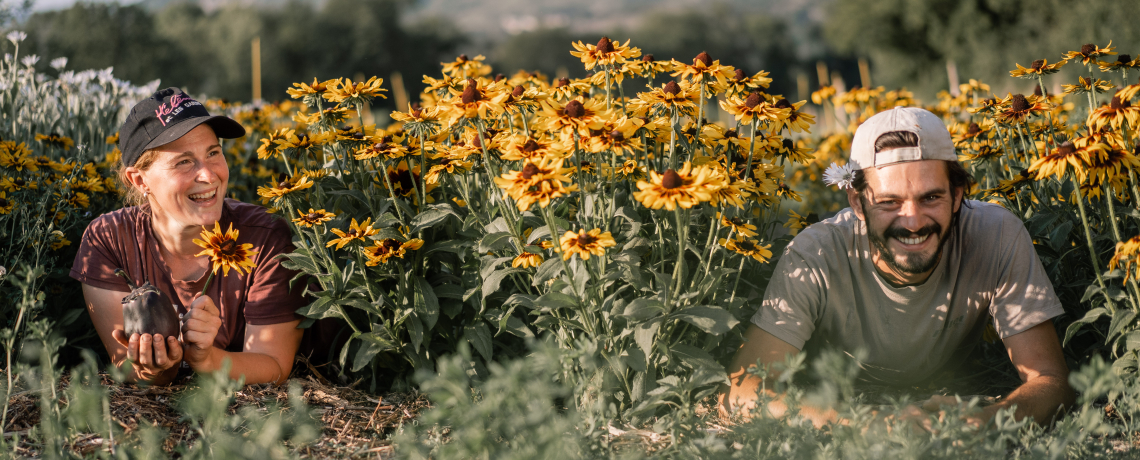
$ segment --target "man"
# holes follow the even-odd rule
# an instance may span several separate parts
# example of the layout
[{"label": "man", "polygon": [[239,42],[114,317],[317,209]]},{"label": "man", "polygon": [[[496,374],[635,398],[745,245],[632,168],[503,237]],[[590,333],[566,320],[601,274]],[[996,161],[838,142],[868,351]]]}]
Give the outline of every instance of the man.
[{"label": "man", "polygon": [[[1029,416],[1045,424],[1063,407],[1073,403],[1073,393],[1068,383],[1068,371],[1051,319],[1064,313],[1021,220],[1000,206],[962,199],[973,180],[959,163],[948,131],[939,118],[924,109],[899,107],[873,116],[856,130],[848,167],[855,170],[847,192],[850,208],[801,232],[787,248],[766,291],[764,300],[728,370],[731,385],[721,396],[722,411],[750,416],[760,411],[755,407],[761,379],[747,372],[747,366],[783,362],[786,355],[799,353],[808,341],[847,350],[866,349],[861,378],[887,384],[906,385],[923,381],[977,343],[990,317],[1024,383],[1004,399],[967,418],[972,424],[985,424],[999,409],[1016,405],[1017,418]],[[916,421],[955,398],[942,396],[908,409]],[[807,407],[800,412],[819,425],[836,420],[834,409]],[[786,409],[771,391],[767,412],[779,418]]]}]

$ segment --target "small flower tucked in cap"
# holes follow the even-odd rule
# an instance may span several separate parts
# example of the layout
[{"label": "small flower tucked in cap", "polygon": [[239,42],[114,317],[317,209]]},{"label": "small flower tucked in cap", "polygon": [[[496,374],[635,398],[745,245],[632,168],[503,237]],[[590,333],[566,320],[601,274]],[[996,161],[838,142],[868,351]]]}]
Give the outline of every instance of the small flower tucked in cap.
[{"label": "small flower tucked in cap", "polygon": [[850,163],[842,166],[832,163],[825,171],[823,175],[823,180],[828,186],[835,185],[841,190],[847,189],[853,187],[854,176],[855,170]]}]

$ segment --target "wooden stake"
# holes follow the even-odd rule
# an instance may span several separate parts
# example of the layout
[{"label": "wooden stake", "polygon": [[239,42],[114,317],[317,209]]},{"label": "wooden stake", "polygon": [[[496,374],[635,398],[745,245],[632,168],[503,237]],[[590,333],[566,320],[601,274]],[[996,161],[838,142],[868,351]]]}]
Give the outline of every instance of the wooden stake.
[{"label": "wooden stake", "polygon": [[949,84],[949,93],[955,97],[960,95],[959,80],[956,64],[953,60],[948,60],[946,64]]},{"label": "wooden stake", "polygon": [[826,63],[823,61],[817,61],[816,66],[817,75],[818,81],[819,86],[826,86],[830,85],[829,72]]},{"label": "wooden stake", "polygon": [[253,39],[251,44],[252,66],[252,102],[262,101],[261,74],[261,63],[260,40],[259,36]]},{"label": "wooden stake", "polygon": [[405,88],[401,73],[397,71],[391,74],[390,80],[392,84],[396,106],[396,110],[399,111],[410,110],[409,106],[408,95]]},{"label": "wooden stake", "polygon": [[858,64],[860,73],[861,85],[865,88],[871,88],[871,76],[869,70],[869,66],[866,60],[862,58],[858,59]]}]

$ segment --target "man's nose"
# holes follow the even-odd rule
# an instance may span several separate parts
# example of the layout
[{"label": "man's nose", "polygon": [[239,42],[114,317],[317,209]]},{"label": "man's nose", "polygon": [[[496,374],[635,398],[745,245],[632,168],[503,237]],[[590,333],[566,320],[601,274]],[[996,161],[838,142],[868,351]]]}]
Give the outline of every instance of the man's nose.
[{"label": "man's nose", "polygon": [[917,230],[922,228],[918,203],[912,200],[904,200],[899,210],[897,221],[898,225],[909,230]]}]

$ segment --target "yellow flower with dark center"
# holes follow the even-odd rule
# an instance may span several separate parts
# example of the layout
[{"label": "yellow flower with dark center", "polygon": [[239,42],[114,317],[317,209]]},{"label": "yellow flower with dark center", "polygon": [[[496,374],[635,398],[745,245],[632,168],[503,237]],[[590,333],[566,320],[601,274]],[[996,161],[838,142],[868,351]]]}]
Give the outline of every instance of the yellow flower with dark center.
[{"label": "yellow flower with dark center", "polygon": [[967,149],[959,148],[959,153],[964,161],[994,160],[1003,157],[1005,153],[1003,149],[999,146],[992,145],[987,142],[985,143],[978,143],[975,148]]},{"label": "yellow flower with dark center", "polygon": [[326,242],[326,247],[331,247],[335,245],[337,250],[342,249],[345,245],[356,242],[362,243],[366,241],[369,237],[378,233],[372,226],[371,218],[367,218],[362,222],[358,223],[356,219],[352,218],[348,232],[335,228],[329,230],[339,237]]},{"label": "yellow flower with dark center", "polygon": [[573,148],[572,143],[543,137],[534,137],[523,135],[515,135],[510,138],[500,157],[501,159],[509,161],[536,161],[545,157],[563,158],[568,157]]},{"label": "yellow flower with dark center", "polygon": [[434,105],[426,108],[422,107],[420,103],[410,103],[408,112],[393,111],[390,115],[393,120],[404,123],[404,129],[414,137],[430,137],[436,135],[440,128],[440,112],[438,106]]},{"label": "yellow flower with dark center", "polygon": [[715,206],[719,206],[723,203],[726,206],[744,207],[743,199],[748,197],[757,192],[755,185],[751,180],[740,180],[732,181],[728,179],[727,173],[719,169],[710,168],[714,172],[710,176],[707,187],[710,194],[710,203]]},{"label": "yellow flower with dark center", "polygon": [[646,173],[644,168],[638,165],[637,160],[627,160],[615,169],[618,177],[623,180],[634,181],[644,180],[646,176]]},{"label": "yellow flower with dark center", "polygon": [[293,87],[286,90],[287,94],[294,99],[301,99],[310,95],[319,95],[324,93],[330,85],[334,84],[337,80],[327,80],[320,83],[315,77],[312,84],[307,84],[303,82],[297,83],[293,83]]},{"label": "yellow flower with dark center", "polygon": [[792,110],[779,108],[769,102],[766,95],[759,92],[752,92],[747,97],[731,96],[720,101],[720,107],[734,116],[738,123],[746,125],[751,125],[754,119],[772,123],[778,123],[787,116]]},{"label": "yellow flower with dark center", "polygon": [[745,97],[752,92],[757,90],[766,89],[770,86],[772,79],[768,78],[769,72],[762,71],[750,76],[746,74],[743,69],[735,69],[733,75],[729,76],[722,74],[716,74],[717,83],[713,86],[716,93],[724,93],[727,95],[744,95]]},{"label": "yellow flower with dark center", "polygon": [[445,63],[441,63],[443,73],[448,76],[455,79],[474,78],[490,74],[492,70],[490,66],[484,64],[485,57],[481,54],[470,60],[466,54],[462,54],[454,61]]},{"label": "yellow flower with dark center", "polygon": [[66,238],[65,234],[59,230],[53,230],[49,236],[50,242],[50,249],[55,250],[68,246],[72,243],[70,240]]},{"label": "yellow flower with dark center", "polygon": [[1094,182],[1098,184],[1102,184],[1125,171],[1140,168],[1140,159],[1124,150],[1101,144],[1104,148],[1090,150],[1086,172],[1083,182]]},{"label": "yellow flower with dark center", "polygon": [[612,151],[620,155],[634,156],[644,148],[639,137],[634,135],[645,122],[638,118],[624,117],[605,123],[602,128],[596,131],[591,131],[588,141],[588,150],[593,153]]},{"label": "yellow flower with dark center", "polygon": [[70,138],[56,133],[51,133],[46,135],[37,133],[35,136],[35,140],[41,142],[44,146],[58,148],[68,151],[74,145],[74,141]]},{"label": "yellow flower with dark center", "polygon": [[538,254],[528,252],[524,252],[516,256],[512,261],[512,267],[520,268],[534,268],[539,266],[544,260],[542,256]]},{"label": "yellow flower with dark center", "polygon": [[290,193],[310,188],[315,184],[308,176],[297,175],[289,179],[283,172],[274,184],[267,186],[262,186],[258,187],[258,195],[267,199],[281,198]]},{"label": "yellow flower with dark center", "polygon": [[[794,132],[805,132],[810,133],[810,125],[814,123],[814,115],[798,111],[806,102],[806,100],[795,103],[792,103],[786,99],[781,98],[773,105],[777,109],[788,111],[779,120],[782,127]],[[781,127],[773,125],[773,131],[779,132]]]},{"label": "yellow flower with dark center", "polygon": [[1065,60],[1051,64],[1045,59],[1032,61],[1031,67],[1027,68],[1015,63],[1017,69],[1010,72],[1011,77],[1035,79],[1042,75],[1047,75],[1055,73],[1068,62]]},{"label": "yellow flower with dark center", "polygon": [[1050,108],[1048,104],[1044,99],[1033,95],[1027,96],[1020,94],[1012,94],[1001,103],[1001,107],[995,116],[996,121],[1006,124],[1024,123],[1030,115],[1040,115],[1046,110]]},{"label": "yellow flower with dark center", "polygon": [[403,157],[408,154],[407,148],[397,143],[391,143],[383,141],[370,145],[365,145],[356,150],[353,157],[358,160],[368,160],[382,155],[389,160]]},{"label": "yellow flower with dark center", "polygon": [[571,172],[570,168],[563,168],[564,159],[552,157],[547,157],[535,162],[527,162],[520,171],[511,171],[494,179],[495,185],[504,190],[505,194],[515,200],[520,211],[524,211],[530,208],[536,201],[542,207],[547,207],[551,199],[577,190],[577,185],[565,186],[572,181],[567,175]]},{"label": "yellow flower with dark center", "polygon": [[440,181],[440,177],[444,172],[451,174],[463,173],[468,171],[473,167],[473,162],[456,159],[448,159],[442,163],[431,166],[425,178],[428,184],[438,184]]},{"label": "yellow flower with dark center", "polygon": [[791,235],[795,236],[801,230],[807,227],[811,224],[807,216],[800,215],[794,210],[789,210],[789,220],[782,226],[789,229]]},{"label": "yellow flower with dark center", "polygon": [[1083,65],[1087,65],[1091,63],[1096,63],[1099,56],[1112,55],[1117,54],[1112,51],[1114,48],[1111,41],[1106,48],[1099,48],[1093,44],[1083,44],[1079,51],[1070,51],[1065,53],[1064,57],[1064,61],[1079,59]]},{"label": "yellow flower with dark center", "polygon": [[674,81],[669,81],[660,87],[654,88],[648,93],[639,93],[637,98],[629,102],[629,106],[635,116],[647,116],[656,117],[660,116],[671,117],[674,110],[680,115],[693,115],[696,111],[697,100],[699,96],[695,89],[690,84],[680,84]]},{"label": "yellow flower with dark center", "polygon": [[369,103],[373,98],[378,97],[385,99],[388,98],[382,93],[388,90],[381,87],[383,79],[373,76],[366,81],[360,82],[354,82],[350,79],[337,79],[332,81],[328,86],[326,91],[322,95],[325,99],[343,106],[354,106]]},{"label": "yellow flower with dark center", "polygon": [[325,223],[333,219],[336,215],[323,209],[317,210],[310,208],[307,212],[297,209],[298,217],[291,220],[300,227],[308,228]]},{"label": "yellow flower with dark center", "polygon": [[991,119],[987,118],[980,123],[975,122],[971,122],[962,129],[963,124],[954,124],[950,129],[955,146],[958,147],[971,144],[974,140],[988,139],[992,136],[994,123]]},{"label": "yellow flower with dark center", "polygon": [[1094,80],[1090,77],[1078,77],[1078,84],[1062,84],[1063,94],[1083,94],[1091,92],[1104,93],[1115,87],[1112,83],[1099,78]]},{"label": "yellow flower with dark center", "polygon": [[780,147],[774,152],[774,156],[790,161],[797,162],[803,165],[807,165],[814,158],[811,148],[804,145],[803,141],[795,142],[790,139],[783,139],[780,144]]},{"label": "yellow flower with dark center", "polygon": [[694,84],[703,84],[706,93],[716,94],[714,84],[719,78],[727,78],[735,76],[735,69],[731,66],[721,65],[719,60],[712,60],[708,53],[703,51],[693,58],[692,65],[685,64],[673,59],[673,66],[675,70],[671,75],[688,81]]},{"label": "yellow flower with dark center", "polygon": [[[405,162],[401,162],[395,166],[389,166],[387,170],[388,180],[391,184],[394,193],[398,196],[413,196],[417,189],[423,193],[428,194],[426,202],[434,202],[434,198],[430,196],[430,192],[439,186],[436,184],[425,184],[420,175],[418,167],[410,171]],[[383,185],[383,178],[379,179]]]},{"label": "yellow flower with dark center", "polygon": [[770,250],[771,244],[763,245],[741,235],[731,239],[722,238],[717,241],[722,246],[746,257],[750,257],[754,259],[758,262],[765,263],[773,256]]},{"label": "yellow flower with dark center", "polygon": [[569,260],[573,255],[578,254],[583,260],[587,260],[593,255],[601,257],[605,254],[605,248],[616,246],[616,242],[609,231],[602,233],[600,228],[596,228],[587,232],[583,229],[576,232],[568,231],[561,237],[559,242],[562,255],[564,260]]},{"label": "yellow flower with dark center", "polygon": [[742,235],[746,237],[752,237],[757,235],[756,231],[757,227],[754,225],[749,223],[739,216],[727,217],[717,212],[717,216],[720,220],[720,224],[727,228],[730,228],[734,234]]},{"label": "yellow flower with dark center", "polygon": [[1071,170],[1079,179],[1083,179],[1090,160],[1090,154],[1095,150],[1104,149],[1103,143],[1084,147],[1078,147],[1072,142],[1066,141],[1032,163],[1029,168],[1030,172],[1035,173],[1037,178],[1042,179],[1053,175],[1059,180],[1064,180],[1065,174]]},{"label": "yellow flower with dark center", "polygon": [[7,197],[6,192],[0,191],[0,215],[3,215],[11,213],[15,206],[15,202]]},{"label": "yellow flower with dark center", "polygon": [[713,173],[711,169],[702,166],[695,168],[687,161],[680,171],[668,170],[661,174],[650,170],[650,180],[637,182],[638,191],[633,194],[635,198],[645,206],[654,209],[664,208],[671,211],[678,207],[689,208],[701,202],[709,201],[713,198],[708,183]]},{"label": "yellow flower with dark center", "polygon": [[1118,56],[1117,60],[1108,62],[1102,61],[1098,62],[1101,71],[1106,72],[1118,70],[1125,71],[1129,69],[1140,68],[1140,56],[1133,60],[1131,55],[1127,54],[1122,54]]},{"label": "yellow flower with dark center", "polygon": [[309,152],[313,148],[319,147],[329,142],[333,137],[334,133],[320,133],[311,135],[302,132],[299,137],[295,131],[291,130],[283,138],[275,141],[279,149],[286,155],[298,155]]},{"label": "yellow flower with dark center", "polygon": [[999,195],[1011,200],[1014,198],[1018,191],[1037,180],[1037,174],[1027,168],[1014,176],[1014,178],[1006,180],[1000,180],[998,186],[992,189],[988,189],[983,191],[986,195]]},{"label": "yellow flower with dark center", "polygon": [[587,71],[593,69],[596,65],[613,66],[641,56],[640,49],[629,46],[629,40],[622,44],[611,41],[608,37],[603,36],[596,45],[583,44],[580,40],[571,44],[578,51],[571,51],[570,54],[581,59]]},{"label": "yellow flower with dark center", "polygon": [[446,111],[444,115],[449,125],[461,118],[471,119],[478,118],[487,119],[496,117],[505,110],[501,102],[510,94],[491,87],[485,87],[480,81],[473,78],[468,78],[461,92],[449,87],[447,90],[451,95],[450,99],[442,103],[441,110]]},{"label": "yellow flower with dark center", "polygon": [[297,112],[292,116],[292,120],[302,125],[311,125],[324,128],[329,128],[334,127],[347,120],[351,117],[354,111],[350,107],[335,106],[311,113]]},{"label": "yellow flower with dark center", "polygon": [[792,189],[785,183],[781,182],[778,186],[776,190],[776,196],[794,200],[798,202],[802,201],[800,195]]},{"label": "yellow flower with dark center", "polygon": [[1140,119],[1140,107],[1133,107],[1127,99],[1121,99],[1119,93],[1111,99],[1109,103],[1098,108],[1089,115],[1087,122],[1093,131],[1100,131],[1107,126],[1111,126],[1113,130],[1121,131],[1126,121],[1129,127],[1137,127],[1137,124]]},{"label": "yellow flower with dark center", "polygon": [[589,135],[590,130],[600,129],[609,115],[605,109],[603,103],[593,99],[585,99],[580,97],[569,101],[564,105],[548,100],[542,103],[542,115],[546,120],[543,128],[552,131],[556,131],[568,135],[576,133],[584,137]]},{"label": "yellow flower with dark center", "polygon": [[367,259],[366,266],[377,266],[386,262],[393,257],[403,259],[407,250],[418,250],[423,246],[424,242],[422,239],[416,238],[403,242],[393,238],[387,238],[376,241],[372,246],[364,247],[363,252]]},{"label": "yellow flower with dark center", "polygon": [[20,176],[10,177],[0,175],[0,188],[1,188],[9,192],[13,192],[28,189],[38,189],[38,183]]},{"label": "yellow flower with dark center", "polygon": [[261,139],[260,141],[262,145],[257,149],[257,158],[263,160],[273,157],[281,153],[280,143],[277,141],[282,141],[286,139],[288,135],[292,134],[295,132],[287,128],[283,128],[272,132],[268,136]]},{"label": "yellow flower with dark center", "polygon": [[629,74],[650,79],[655,79],[658,73],[672,72],[673,68],[672,61],[660,61],[656,60],[653,54],[644,54],[640,60],[626,61],[621,70],[623,74]]},{"label": "yellow flower with dark center", "polygon": [[1129,280],[1140,280],[1140,253],[1140,236],[1135,236],[1124,242],[1117,243],[1114,255],[1109,262],[1109,266],[1110,270],[1121,268],[1125,275],[1122,284],[1126,284]]},{"label": "yellow flower with dark center", "polygon": [[220,268],[224,271],[222,276],[226,276],[231,268],[240,273],[251,273],[256,266],[252,257],[259,252],[253,249],[253,245],[248,243],[244,244],[238,243],[239,231],[234,229],[231,222],[226,231],[222,232],[219,222],[215,222],[215,226],[212,232],[204,226],[201,235],[201,239],[194,239],[193,242],[203,249],[195,257],[208,256],[212,265],[211,273],[216,274]]}]

